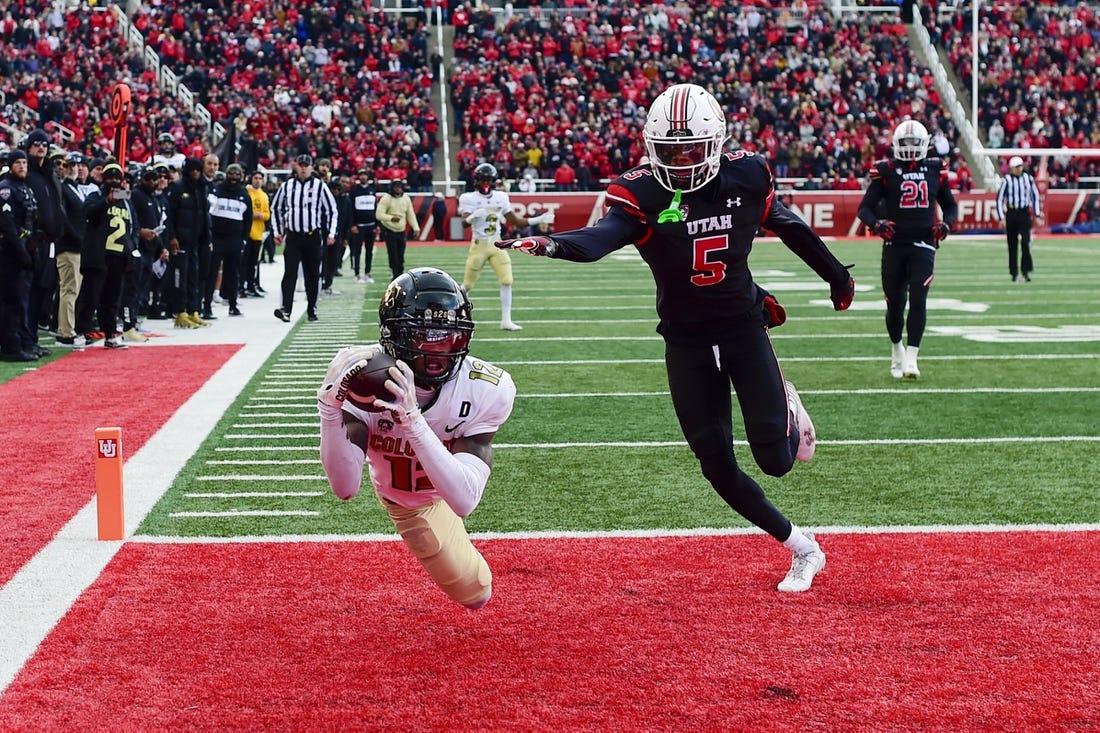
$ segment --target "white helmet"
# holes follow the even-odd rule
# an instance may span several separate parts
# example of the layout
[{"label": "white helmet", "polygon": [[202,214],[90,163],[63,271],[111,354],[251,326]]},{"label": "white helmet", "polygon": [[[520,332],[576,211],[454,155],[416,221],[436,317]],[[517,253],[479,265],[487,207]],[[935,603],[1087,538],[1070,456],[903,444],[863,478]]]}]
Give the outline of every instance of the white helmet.
[{"label": "white helmet", "polygon": [[893,134],[892,143],[894,158],[901,161],[914,161],[921,160],[926,157],[930,142],[930,136],[926,128],[920,123],[914,120],[906,120],[898,125]]},{"label": "white helmet", "polygon": [[714,96],[696,84],[677,84],[665,90],[653,101],[644,127],[643,136],[649,162],[658,181],[668,190],[694,191],[708,183],[718,172],[723,144],[726,139],[727,124],[725,114]]}]

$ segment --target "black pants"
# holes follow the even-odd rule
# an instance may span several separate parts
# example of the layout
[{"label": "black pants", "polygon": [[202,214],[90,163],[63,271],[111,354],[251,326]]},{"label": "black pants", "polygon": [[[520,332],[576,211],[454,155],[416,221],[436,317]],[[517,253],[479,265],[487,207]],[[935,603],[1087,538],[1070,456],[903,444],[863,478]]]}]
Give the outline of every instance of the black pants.
[{"label": "black pants", "polygon": [[180,249],[177,254],[170,256],[168,268],[165,275],[167,281],[164,285],[167,315],[176,316],[187,310],[192,268],[191,264],[192,254],[189,250]]},{"label": "black pants", "polygon": [[360,274],[369,275],[373,264],[373,252],[377,225],[358,225],[358,233],[349,232],[348,239],[350,252],[349,256],[354,274],[358,277]]},{"label": "black pants", "polygon": [[338,239],[330,246],[325,244],[323,248],[323,269],[322,274],[323,286],[326,290],[332,287],[335,274],[338,270],[343,258],[344,246],[343,240]]},{"label": "black pants", "polygon": [[701,467],[703,475],[727,504],[739,514],[780,541],[787,540],[791,531],[791,523],[766,497],[761,487],[739,467],[733,449],[731,385],[737,396],[746,431],[746,438],[758,466],[769,476],[782,476],[792,468],[800,437],[790,424],[784,379],[763,321],[749,320],[723,329],[720,343],[704,346],[685,346],[666,343],[665,362],[673,405],[683,433]]},{"label": "black pants", "polygon": [[29,280],[26,275],[28,271],[21,268],[17,259],[0,249],[0,352],[15,355],[27,350],[24,340],[24,324],[27,318],[29,290]]},{"label": "black pants", "polygon": [[282,306],[283,311],[288,314],[292,311],[294,292],[298,274],[299,265],[301,265],[305,281],[304,285],[307,301],[307,313],[315,313],[318,295],[323,243],[322,232],[318,230],[308,234],[292,232],[286,232],[284,247],[284,274],[281,282]]},{"label": "black pants", "polygon": [[76,314],[76,333],[85,334],[93,330],[92,325],[98,316],[98,328],[105,334],[105,338],[112,339],[117,329],[117,318],[125,267],[125,257],[107,256],[105,268],[90,269],[83,272],[81,291]]},{"label": "black pants", "polygon": [[[887,307],[885,321],[888,334],[892,343],[900,343],[905,333],[908,346],[920,347],[927,320],[927,296],[933,278],[935,257],[935,247],[925,244],[905,244],[893,243],[883,246],[881,265],[881,280]],[[908,301],[908,318],[906,319],[906,309]]]},{"label": "black pants", "polygon": [[236,307],[238,302],[238,284],[239,272],[243,251],[243,241],[236,239],[215,242],[205,286],[204,298],[205,310],[210,310],[219,270],[221,270],[221,277],[220,294],[230,307]]},{"label": "black pants", "polygon": [[198,312],[209,306],[208,302],[204,305],[204,285],[211,267],[211,260],[212,254],[210,245],[206,243],[201,243],[189,249],[188,261],[189,271],[187,286],[187,296],[186,307],[189,312]]},{"label": "black pants", "polygon": [[148,280],[152,278],[151,268],[151,255],[138,253],[138,257],[131,257],[130,269],[126,270],[123,276],[120,313],[122,318],[123,332],[135,327],[143,305],[147,301],[148,293]]},{"label": "black pants", "polygon": [[[1010,275],[1014,281],[1021,273],[1026,279],[1032,270],[1033,266],[1030,248],[1032,220],[1029,209],[1008,210],[1005,217]],[[1019,247],[1021,256],[1018,263],[1017,256]]]},{"label": "black pants", "polygon": [[240,267],[241,287],[247,291],[254,291],[259,282],[259,266],[261,255],[262,242],[259,240],[247,239]]},{"label": "black pants", "polygon": [[404,261],[407,244],[407,236],[405,231],[397,232],[382,227],[382,236],[387,248],[388,263],[391,271],[392,278],[395,279],[404,272]]}]

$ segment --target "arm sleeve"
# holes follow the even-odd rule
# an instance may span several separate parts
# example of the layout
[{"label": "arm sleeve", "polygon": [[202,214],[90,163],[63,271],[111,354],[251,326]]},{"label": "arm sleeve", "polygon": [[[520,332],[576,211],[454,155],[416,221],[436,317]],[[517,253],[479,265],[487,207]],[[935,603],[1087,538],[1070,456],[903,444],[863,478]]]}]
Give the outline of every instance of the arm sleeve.
[{"label": "arm sleeve", "polygon": [[478,457],[468,453],[451,454],[421,416],[409,425],[406,436],[413,447],[417,458],[436,490],[459,517],[468,516],[479,503],[490,474],[490,467]]},{"label": "arm sleeve", "polygon": [[858,218],[870,227],[879,220],[875,211],[883,195],[883,186],[882,179],[877,177],[873,177],[861,201],[857,214]]},{"label": "arm sleeve", "polygon": [[342,410],[320,403],[318,407],[320,413],[321,427],[320,452],[323,467],[333,492],[338,498],[346,500],[355,496],[360,489],[365,461],[365,453],[349,440],[344,426]]},{"label": "arm sleeve", "polygon": [[282,234],[282,210],[285,201],[286,195],[285,191],[286,183],[278,188],[271,202],[271,216],[270,220],[273,234],[278,235]]},{"label": "arm sleeve", "polygon": [[339,233],[339,214],[336,199],[327,185],[322,184],[320,188],[324,205],[328,212],[327,220],[328,226],[328,236],[336,239]]},{"label": "arm sleeve", "polygon": [[623,211],[620,207],[613,207],[600,221],[590,227],[554,234],[551,238],[559,245],[553,257],[578,262],[589,262],[598,260],[630,243],[642,241],[648,234],[648,228],[645,223]]},{"label": "arm sleeve", "polygon": [[942,219],[949,227],[953,227],[958,217],[958,206],[955,198],[945,180],[939,189],[937,196],[937,200],[940,206],[942,214]]},{"label": "arm sleeve", "polygon": [[821,239],[805,222],[775,198],[763,225],[776,233],[786,246],[799,257],[825,281],[831,285],[842,285],[847,283],[850,277],[848,271],[829,250]]}]

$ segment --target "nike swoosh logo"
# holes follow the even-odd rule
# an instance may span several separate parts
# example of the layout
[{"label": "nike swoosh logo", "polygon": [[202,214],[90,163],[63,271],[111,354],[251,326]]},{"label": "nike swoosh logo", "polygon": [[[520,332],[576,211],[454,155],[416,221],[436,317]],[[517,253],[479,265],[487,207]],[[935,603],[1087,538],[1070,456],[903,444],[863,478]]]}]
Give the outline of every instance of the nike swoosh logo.
[{"label": "nike swoosh logo", "polygon": [[445,426],[444,430],[448,433],[454,432],[456,430],[467,421],[463,420],[453,426]]}]

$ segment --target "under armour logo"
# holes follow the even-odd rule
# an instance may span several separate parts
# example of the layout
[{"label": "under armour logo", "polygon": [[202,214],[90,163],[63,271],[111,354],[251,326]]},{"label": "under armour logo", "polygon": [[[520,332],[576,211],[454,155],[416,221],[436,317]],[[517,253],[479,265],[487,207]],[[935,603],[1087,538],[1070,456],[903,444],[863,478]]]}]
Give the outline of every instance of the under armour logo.
[{"label": "under armour logo", "polygon": [[726,206],[727,204],[727,208],[737,207],[741,207],[741,197],[727,199]]}]

